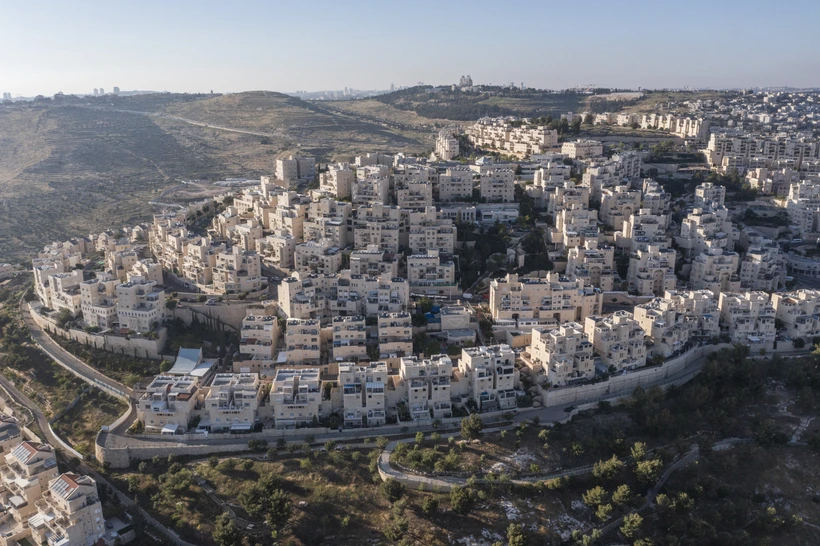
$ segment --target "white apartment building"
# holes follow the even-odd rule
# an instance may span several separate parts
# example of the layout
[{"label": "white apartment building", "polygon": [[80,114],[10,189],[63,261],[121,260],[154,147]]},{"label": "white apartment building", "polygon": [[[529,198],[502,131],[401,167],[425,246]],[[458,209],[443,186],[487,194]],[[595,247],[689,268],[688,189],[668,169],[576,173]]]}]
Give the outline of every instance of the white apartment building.
[{"label": "white apartment building", "polygon": [[313,180],[316,174],[316,162],[314,157],[304,157],[291,155],[286,159],[277,159],[275,165],[275,176],[277,180],[281,180],[290,183],[294,183],[303,180]]},{"label": "white apartment building", "polygon": [[144,425],[146,431],[174,434],[178,431],[184,432],[188,430],[188,425],[195,409],[199,407],[197,403],[199,396],[198,380],[191,376],[157,375],[148,386],[137,404],[137,412],[138,418]]},{"label": "white apartment building", "polygon": [[739,238],[739,232],[731,221],[728,211],[724,206],[702,208],[694,208],[681,223],[681,234],[676,239],[679,246],[688,251],[689,255],[695,255],[715,249],[733,251],[735,243]]},{"label": "white apartment building", "polygon": [[272,197],[270,201],[272,210],[268,211],[268,220],[266,224],[263,224],[265,229],[276,231],[284,231],[298,240],[303,240],[304,236],[304,222],[311,202],[308,198],[291,191]]},{"label": "white apartment building", "polygon": [[397,205],[403,209],[423,209],[433,205],[433,184],[426,180],[418,180],[410,179],[402,182],[397,180],[395,183],[395,192]]},{"label": "white apartment building", "polygon": [[786,335],[794,339],[802,339],[810,341],[820,334],[820,291],[802,289],[788,293],[773,293],[771,299],[778,320],[782,321]]},{"label": "white apartment building", "polygon": [[162,266],[152,259],[143,259],[136,262],[127,273],[126,278],[126,282],[131,281],[136,277],[140,277],[145,279],[150,282],[155,282],[159,287],[164,285]]},{"label": "white apartment building", "polygon": [[593,354],[593,346],[584,332],[582,325],[576,322],[567,322],[557,327],[536,327],[532,329],[531,343],[528,349],[531,366],[536,372],[542,372],[546,374],[551,384],[555,386],[561,386],[593,378],[595,373]]},{"label": "white apartment building", "polygon": [[204,399],[202,415],[198,428],[203,428],[212,432],[250,432],[259,420],[258,409],[263,394],[258,373],[219,373],[214,376],[207,394]]},{"label": "white apartment building", "polygon": [[292,318],[287,320],[284,338],[285,349],[287,353],[287,363],[296,365],[303,364],[318,365],[321,357],[321,344],[320,321],[313,319],[304,320],[300,319]]},{"label": "white apartment building", "polygon": [[589,188],[576,185],[572,180],[568,180],[544,190],[542,198],[547,208],[547,212],[554,215],[564,210],[577,209],[587,209],[589,206]]},{"label": "white apartment building", "polygon": [[617,370],[638,368],[646,365],[646,347],[644,343],[645,332],[629,312],[623,311],[618,311],[611,315],[586,317],[584,329],[590,341],[601,358],[603,364]]},{"label": "white apartment building", "polygon": [[438,200],[442,202],[461,201],[472,199],[474,186],[474,172],[467,167],[449,167],[444,174],[439,176],[438,185]]},{"label": "white apartment building", "polygon": [[745,292],[741,293],[721,292],[718,305],[722,322],[727,327],[732,342],[747,345],[764,345],[771,346],[775,339],[776,333],[775,321],[776,313],[768,294],[764,292]]},{"label": "white apartment building", "polygon": [[393,357],[402,357],[413,354],[413,328],[410,314],[407,312],[397,312],[379,314],[378,321],[379,351],[382,358]]},{"label": "white apartment building", "polygon": [[502,202],[514,202],[515,175],[513,170],[509,169],[493,169],[481,173],[479,183],[480,197],[489,203]]},{"label": "white apartment building", "polygon": [[502,410],[516,407],[517,395],[514,389],[515,385],[515,354],[509,345],[494,345],[467,348],[463,348],[459,365],[459,370],[469,383],[470,387],[470,394],[481,412]]},{"label": "white apartment building", "polygon": [[600,244],[594,239],[585,240],[584,246],[570,248],[568,254],[566,272],[568,276],[585,280],[584,284],[599,288],[604,291],[612,291],[614,284],[614,248],[607,245]]},{"label": "white apartment building", "polygon": [[398,276],[398,269],[399,261],[396,255],[380,249],[375,245],[369,245],[364,249],[359,249],[353,250],[350,254],[349,263],[351,275],[378,276],[383,276],[391,278]]},{"label": "white apartment building", "polygon": [[353,214],[353,209],[350,203],[341,202],[333,199],[324,198],[318,201],[314,201],[309,204],[303,224],[303,237],[305,241],[320,239],[327,239],[340,248],[344,248],[353,241],[350,231],[350,220]]},{"label": "white apartment building", "polygon": [[240,334],[239,351],[241,360],[272,360],[274,356],[278,339],[279,329],[277,317],[272,315],[254,314],[252,310],[248,310],[249,314],[243,319]]},{"label": "white apartment building", "polygon": [[600,234],[597,211],[584,208],[579,205],[573,205],[571,209],[565,209],[555,215],[555,227],[548,230],[548,238],[551,243],[556,244],[568,249],[585,245],[587,241],[598,241]]},{"label": "white apartment building", "polygon": [[655,245],[664,248],[669,248],[670,241],[666,234],[669,218],[667,214],[655,214],[649,209],[642,208],[625,219],[621,233],[616,233],[616,246],[627,249],[645,249],[650,245]]},{"label": "white apartment building", "polygon": [[467,307],[460,305],[450,305],[441,307],[440,311],[441,327],[441,331],[456,330],[462,330],[471,329],[470,325],[472,314]]},{"label": "white apartment building", "polygon": [[388,379],[388,368],[385,362],[374,362],[364,366],[348,362],[339,364],[339,384],[342,391],[344,423],[345,428],[354,428],[380,426],[386,423],[387,404],[386,399],[386,387]]},{"label": "white apartment building", "polygon": [[328,166],[328,171],[320,175],[320,190],[329,194],[338,199],[351,198],[353,185],[356,179],[356,172],[348,163],[340,163]]},{"label": "white apartment building", "polygon": [[439,131],[435,147],[435,156],[440,160],[448,162],[459,155],[459,143],[457,137],[456,139],[451,130],[444,129]]},{"label": "white apartment building", "polygon": [[342,263],[342,252],[333,242],[327,239],[318,239],[320,240],[307,241],[296,245],[294,253],[294,269],[300,273],[309,274],[334,274],[340,270]]},{"label": "white apartment building", "polygon": [[455,263],[451,260],[442,258],[438,250],[429,250],[425,253],[413,254],[407,257],[408,280],[412,294],[435,295],[441,295],[452,296],[457,292],[458,288],[455,282]]},{"label": "white apartment building", "polygon": [[760,167],[749,170],[746,176],[746,181],[752,189],[757,190],[759,194],[770,195],[774,195],[778,197],[788,197],[791,185],[800,182],[800,173],[793,169],[785,167],[778,170]]},{"label": "white apartment building", "polygon": [[740,265],[740,273],[741,289],[755,291],[774,291],[785,285],[786,277],[786,260],[777,243],[767,239],[765,243],[749,247]]},{"label": "white apartment building", "polygon": [[802,140],[781,135],[773,136],[744,135],[724,133],[712,133],[707,147],[704,151],[710,167],[726,172],[727,167],[736,166],[753,158],[761,158],[770,163],[781,160],[789,159],[795,161],[796,168],[800,169],[802,162],[818,159],[818,146],[816,142]]},{"label": "white apartment building", "polygon": [[36,502],[41,499],[50,481],[57,477],[59,473],[54,449],[50,445],[29,441],[23,441],[4,456],[5,461],[0,470],[1,489],[0,490],[0,505],[2,505],[2,514],[0,518],[0,542],[5,546],[14,546],[31,536],[28,519],[37,512]]},{"label": "white apartment building", "polygon": [[97,277],[80,283],[81,305],[83,320],[87,325],[105,330],[114,326],[118,322],[116,286],[120,282],[111,275],[106,273],[99,273]]},{"label": "white apartment building", "polygon": [[644,179],[642,186],[643,198],[641,208],[648,209],[652,214],[663,215],[668,213],[671,197],[656,180],[649,179]]},{"label": "white apartment building", "polygon": [[322,398],[320,372],[319,368],[305,368],[299,369],[277,368],[270,393],[270,400],[273,410],[276,428],[294,428],[298,426],[311,424],[322,416],[320,411]]},{"label": "white apartment building", "polygon": [[31,538],[35,543],[57,546],[83,546],[100,543],[105,540],[106,531],[102,507],[98,494],[96,482],[89,476],[72,473],[64,473],[49,482],[48,487],[39,500],[35,502],[37,513],[29,518],[28,525],[31,531]]},{"label": "white apartment building", "polygon": [[356,211],[356,217],[354,221],[354,244],[356,248],[367,248],[374,244],[377,248],[394,253],[399,253],[400,236],[404,230],[404,225],[401,215],[401,211],[398,207],[386,206],[382,204],[374,204],[368,207],[359,207]]},{"label": "white apartment building", "polygon": [[337,316],[332,319],[332,355],[334,360],[339,361],[359,360],[367,357],[366,339],[367,335],[364,316]]},{"label": "white apartment building", "polygon": [[270,265],[285,269],[292,269],[294,266],[294,259],[297,240],[285,230],[275,230],[274,232],[256,241],[256,250],[265,265]]},{"label": "white apartment building", "polygon": [[122,282],[127,281],[127,273],[138,261],[140,257],[138,251],[130,250],[106,251],[105,256],[105,268],[107,272],[117,277]]},{"label": "white apartment building", "polygon": [[737,253],[715,248],[706,253],[701,253],[693,259],[690,275],[690,284],[693,289],[708,289],[714,293],[727,292],[735,292],[740,290],[740,278],[737,274],[740,259]]},{"label": "white apartment building", "polygon": [[601,142],[587,139],[579,139],[577,140],[563,143],[561,149],[561,153],[572,159],[586,159],[599,157],[603,155],[603,145]]},{"label": "white apartment building", "polygon": [[390,183],[390,178],[386,175],[384,176],[368,176],[364,178],[357,178],[353,185],[352,192],[352,201],[355,206],[366,205],[375,205],[379,204],[383,205],[388,202]]},{"label": "white apartment building", "polygon": [[793,183],[790,187],[789,193],[786,203],[786,208],[790,218],[791,224],[796,227],[801,236],[820,232],[820,182],[813,180],[806,180],[799,183]]},{"label": "white apartment building", "polygon": [[622,231],[625,220],[629,218],[641,208],[642,192],[635,190],[630,190],[625,186],[617,186],[610,188],[602,189],[600,210],[601,216],[601,221],[610,226],[617,231]]},{"label": "white apartment building", "polygon": [[318,319],[340,315],[359,315],[374,316],[382,312],[395,312],[405,310],[409,302],[410,290],[408,280],[398,277],[369,277],[358,275],[351,275],[348,270],[344,270],[338,275],[302,275],[297,272],[290,278],[283,280],[279,288],[279,301],[281,309],[289,318],[310,319]]},{"label": "white apartment building", "polygon": [[131,281],[115,286],[117,315],[120,328],[130,330],[144,334],[159,327],[165,317],[166,303],[166,298],[164,290],[158,286],[155,281],[149,281],[139,277],[132,277]]},{"label": "white apartment building", "polygon": [[504,150],[508,153],[522,157],[543,152],[558,145],[558,138],[557,131],[551,130],[544,126],[534,126],[527,123],[523,120],[519,127],[515,127],[504,118],[482,118],[473,125],[467,128],[466,133],[470,141],[478,148]]},{"label": "white apartment building", "polygon": [[400,359],[400,387],[404,392],[404,400],[407,405],[411,418],[415,422],[429,422],[433,419],[440,419],[452,417],[451,386],[451,377],[453,373],[453,365],[451,360],[447,355],[441,354],[424,359],[414,356],[408,356]]},{"label": "white apartment building", "polygon": [[684,349],[690,338],[709,339],[719,336],[719,313],[716,299],[709,290],[685,292],[668,291],[665,295],[643,304],[637,305],[634,309],[634,318],[652,340],[652,352],[667,358]]},{"label": "white apartment building", "polygon": [[246,251],[234,246],[231,251],[217,254],[216,263],[213,269],[213,289],[216,294],[238,294],[244,292],[253,292],[261,289],[262,284],[260,255],[253,251]]},{"label": "white apartment building", "polygon": [[708,182],[704,182],[695,188],[694,206],[699,208],[720,206],[724,205],[726,190],[725,186],[718,185]]},{"label": "white apartment building", "polygon": [[423,210],[403,212],[407,222],[406,233],[407,240],[402,242],[411,252],[420,253],[430,250],[436,250],[442,253],[453,254],[457,240],[457,230],[452,221],[436,211],[435,207],[428,207]]},{"label": "white apartment building", "polygon": [[670,248],[664,248],[650,243],[645,249],[637,248],[630,254],[627,279],[630,291],[642,296],[655,295],[661,295],[666,291],[675,289],[677,282],[675,271],[676,251]]},{"label": "white apartment building", "polygon": [[83,280],[83,270],[73,270],[64,273],[62,263],[40,264],[34,268],[35,280],[35,290],[42,304],[46,307],[56,311],[65,309],[73,316],[77,316],[81,309],[82,302],[80,285]]},{"label": "white apartment building", "polygon": [[492,280],[490,284],[489,304],[491,314],[494,320],[553,318],[560,322],[583,321],[587,316],[600,314],[602,305],[602,291],[585,284],[583,280],[562,276],[554,272],[549,272],[545,278],[523,277],[509,273],[506,277]]}]

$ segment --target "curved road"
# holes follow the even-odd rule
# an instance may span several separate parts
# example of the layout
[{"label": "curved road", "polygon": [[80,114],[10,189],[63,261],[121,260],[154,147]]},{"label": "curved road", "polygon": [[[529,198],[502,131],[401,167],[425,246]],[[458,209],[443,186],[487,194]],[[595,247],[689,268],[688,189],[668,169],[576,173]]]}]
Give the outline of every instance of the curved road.
[{"label": "curved road", "polygon": [[133,423],[137,414],[135,405],[133,389],[109,378],[73,355],[64,349],[36,324],[32,317],[29,305],[25,302],[21,302],[20,311],[32,338],[36,345],[56,363],[87,383],[123,400],[128,402],[131,407],[130,417],[118,426],[115,433],[121,433],[128,429]]}]

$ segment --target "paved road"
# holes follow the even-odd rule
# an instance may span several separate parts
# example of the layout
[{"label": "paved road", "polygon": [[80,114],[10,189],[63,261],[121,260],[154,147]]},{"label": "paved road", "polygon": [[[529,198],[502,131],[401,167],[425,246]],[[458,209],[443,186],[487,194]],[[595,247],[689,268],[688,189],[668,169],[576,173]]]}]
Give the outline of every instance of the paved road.
[{"label": "paved road", "polygon": [[33,340],[40,349],[59,365],[68,370],[84,381],[108,393],[128,402],[132,407],[132,412],[128,419],[117,427],[116,433],[124,433],[133,423],[137,415],[135,406],[133,389],[109,378],[73,355],[64,349],[57,343],[44,331],[38,326],[31,316],[29,307],[26,302],[21,302],[20,311]]},{"label": "paved road", "polygon": [[[130,498],[115,487],[101,475],[85,463],[81,463],[79,467],[82,472],[90,476],[100,484],[109,486],[124,506],[138,511],[147,523],[158,530],[173,543],[179,546],[195,546],[182,540],[178,536],[147,513]],[[53,434],[47,419],[38,405],[26,396],[4,377],[0,376],[0,382],[6,389],[14,401],[27,408],[32,414],[41,432],[45,436],[44,440],[52,446],[60,446],[64,443]]]}]

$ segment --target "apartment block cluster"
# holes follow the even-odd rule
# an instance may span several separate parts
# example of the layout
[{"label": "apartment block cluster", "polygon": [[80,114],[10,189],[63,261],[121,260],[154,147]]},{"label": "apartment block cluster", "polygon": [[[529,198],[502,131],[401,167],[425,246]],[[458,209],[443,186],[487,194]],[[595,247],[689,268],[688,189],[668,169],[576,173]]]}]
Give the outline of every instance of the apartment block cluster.
[{"label": "apartment block cluster", "polygon": [[[85,326],[104,331],[145,334],[160,328],[166,314],[166,299],[161,265],[149,258],[144,258],[146,245],[137,241],[142,231],[141,225],[129,235],[116,238],[107,233],[47,245],[33,260],[34,290],[42,306],[57,313],[66,312],[72,317],[81,317]],[[89,256],[104,254],[105,270],[96,272],[89,277],[84,268],[89,262]]]},{"label": "apartment block cluster", "polygon": [[[516,353],[507,345],[498,345],[464,348],[455,364],[449,355],[442,354],[425,357],[409,354],[393,362],[367,360],[361,351],[364,334],[363,322],[354,316],[333,321],[334,351],[338,349],[353,360],[334,361],[330,365],[314,366],[309,359],[301,362],[289,360],[278,367],[269,382],[270,390],[266,397],[259,373],[244,371],[236,373],[215,373],[215,362],[203,359],[201,350],[181,349],[173,366],[169,371],[155,377],[142,393],[137,404],[138,418],[147,433],[169,434],[194,433],[241,433],[272,425],[280,429],[314,425],[334,415],[343,416],[343,427],[352,428],[381,426],[389,422],[411,422],[429,425],[433,420],[453,417],[455,408],[463,408],[473,400],[480,411],[498,411],[514,408],[524,393],[519,386],[519,374],[515,367]],[[405,325],[390,318],[387,328],[402,329]],[[316,327],[313,333],[303,328],[298,335],[320,337]]]},{"label": "apartment block cluster", "polygon": [[[135,537],[126,530],[121,537],[110,521],[106,526],[96,482],[90,476],[69,472],[60,473],[55,450],[50,444],[24,439],[16,418],[0,414],[0,449],[3,459],[0,469],[0,546],[17,546],[21,544],[47,544],[51,546],[86,546],[90,544],[124,544]],[[126,527],[124,523],[116,529]]]}]

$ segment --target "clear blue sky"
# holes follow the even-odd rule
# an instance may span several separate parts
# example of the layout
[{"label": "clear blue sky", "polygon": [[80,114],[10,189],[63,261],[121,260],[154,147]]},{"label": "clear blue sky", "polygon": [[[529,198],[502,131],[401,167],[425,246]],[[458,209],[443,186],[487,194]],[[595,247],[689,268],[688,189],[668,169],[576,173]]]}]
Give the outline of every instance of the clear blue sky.
[{"label": "clear blue sky", "polygon": [[398,1],[178,1],[128,0],[40,2],[4,0],[0,7],[0,90],[19,95],[90,92],[94,87],[189,92],[267,90],[382,89],[391,85],[442,84],[455,82],[461,74],[471,74],[475,83],[518,83],[541,88],[561,88],[589,84],[626,88],[779,86],[820,87],[820,0],[776,2],[752,0],[634,1],[473,0]]}]

